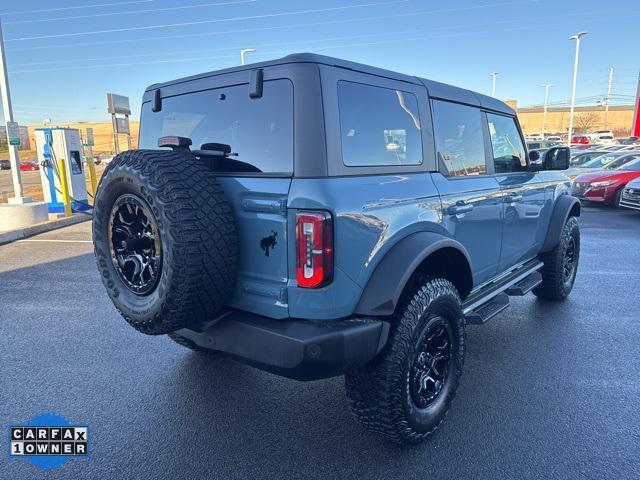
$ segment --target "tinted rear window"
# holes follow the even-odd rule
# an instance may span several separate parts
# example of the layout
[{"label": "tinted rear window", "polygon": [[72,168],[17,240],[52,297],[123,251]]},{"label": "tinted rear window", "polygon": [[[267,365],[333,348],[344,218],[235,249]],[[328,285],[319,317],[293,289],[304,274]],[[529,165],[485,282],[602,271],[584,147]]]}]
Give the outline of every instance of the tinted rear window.
[{"label": "tinted rear window", "polygon": [[347,166],[373,166],[418,165],[422,163],[422,148],[419,113],[416,96],[410,93],[392,89],[349,82],[341,81],[338,84],[338,94],[343,163]]},{"label": "tinted rear window", "polygon": [[220,88],[163,98],[161,112],[151,112],[151,102],[143,104],[141,119],[140,148],[156,149],[158,137],[171,135],[187,137],[192,140],[192,149],[199,149],[205,143],[219,143],[231,145],[231,151],[239,154],[232,159],[249,164],[264,173],[291,173],[293,169],[293,85],[288,79],[264,81],[262,98],[250,98],[247,84]]}]

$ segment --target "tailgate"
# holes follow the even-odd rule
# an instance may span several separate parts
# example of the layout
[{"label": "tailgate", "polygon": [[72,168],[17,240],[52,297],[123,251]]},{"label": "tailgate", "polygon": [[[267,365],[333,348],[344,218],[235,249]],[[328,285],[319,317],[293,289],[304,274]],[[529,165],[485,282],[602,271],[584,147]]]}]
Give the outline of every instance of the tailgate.
[{"label": "tailgate", "polygon": [[287,198],[291,182],[290,178],[220,177],[218,179],[232,205],[234,212],[238,237],[238,264],[236,288],[229,304],[230,306],[274,318],[284,318],[288,316],[287,291],[288,268],[287,247]]}]

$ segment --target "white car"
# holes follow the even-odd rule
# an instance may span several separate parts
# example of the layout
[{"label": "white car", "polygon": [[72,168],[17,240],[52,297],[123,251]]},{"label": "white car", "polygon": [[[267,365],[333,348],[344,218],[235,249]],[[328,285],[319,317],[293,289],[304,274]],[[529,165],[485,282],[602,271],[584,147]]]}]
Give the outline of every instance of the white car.
[{"label": "white car", "polygon": [[532,133],[534,134],[525,135],[525,141],[536,142],[545,140],[541,134],[537,133]]},{"label": "white car", "polygon": [[591,132],[588,136],[591,142],[606,145],[611,145],[616,143],[612,130],[603,130]]}]

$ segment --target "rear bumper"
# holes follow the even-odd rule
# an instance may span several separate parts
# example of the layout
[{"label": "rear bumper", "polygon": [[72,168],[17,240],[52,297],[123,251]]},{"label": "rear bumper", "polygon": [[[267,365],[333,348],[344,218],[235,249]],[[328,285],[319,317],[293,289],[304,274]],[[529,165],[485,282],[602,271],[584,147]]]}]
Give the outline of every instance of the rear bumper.
[{"label": "rear bumper", "polygon": [[377,319],[357,318],[344,320],[319,322],[315,321],[295,319],[278,320],[233,310],[214,323],[205,326],[199,331],[183,329],[176,332],[204,348],[225,353],[243,362],[264,370],[286,377],[298,380],[313,380],[336,376],[368,363],[382,350],[388,337],[389,323]]}]

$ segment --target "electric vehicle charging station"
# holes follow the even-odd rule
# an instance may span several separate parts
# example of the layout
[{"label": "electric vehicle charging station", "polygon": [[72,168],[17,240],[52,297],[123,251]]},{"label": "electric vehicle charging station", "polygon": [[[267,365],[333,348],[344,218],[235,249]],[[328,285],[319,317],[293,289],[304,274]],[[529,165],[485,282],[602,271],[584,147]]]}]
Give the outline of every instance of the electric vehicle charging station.
[{"label": "electric vehicle charging station", "polygon": [[64,159],[65,172],[67,179],[68,192],[71,199],[71,207],[73,211],[83,211],[89,209],[84,168],[84,162],[83,147],[79,130],[66,128],[45,128],[35,130],[35,135],[38,159],[41,166],[40,171],[41,183],[45,201],[48,205],[48,213],[64,213],[64,207],[60,174],[57,163],[59,159]]}]

